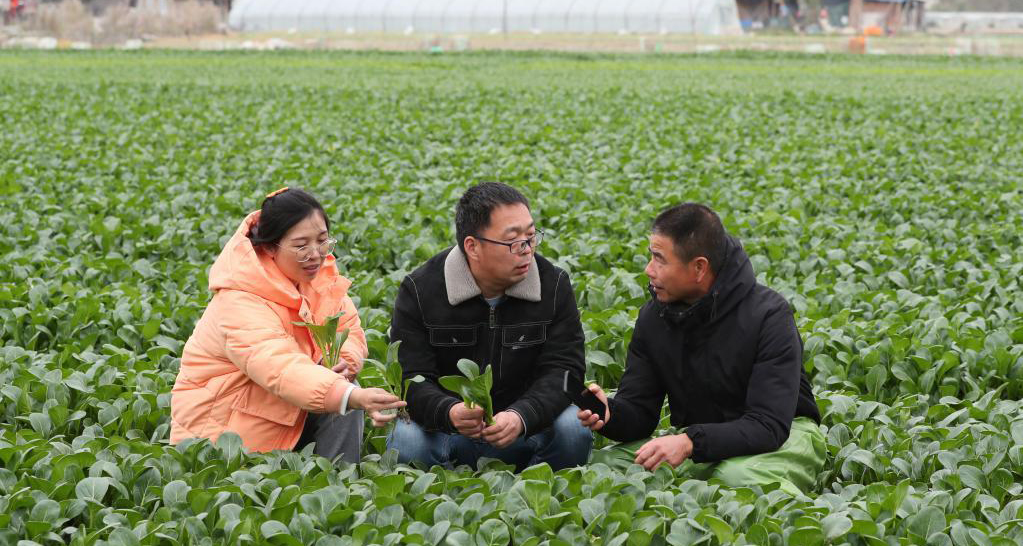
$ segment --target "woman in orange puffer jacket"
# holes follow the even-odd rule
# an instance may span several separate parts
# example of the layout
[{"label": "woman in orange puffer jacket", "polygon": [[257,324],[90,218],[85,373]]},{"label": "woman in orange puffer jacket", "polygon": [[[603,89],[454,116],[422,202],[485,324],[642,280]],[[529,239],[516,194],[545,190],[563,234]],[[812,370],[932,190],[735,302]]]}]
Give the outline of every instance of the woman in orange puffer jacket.
[{"label": "woman in orange puffer jacket", "polygon": [[[209,273],[209,289],[215,293],[185,346],[171,399],[171,444],[190,438],[208,438],[214,441],[225,431],[235,432],[249,449],[262,452],[277,449],[297,449],[316,441],[315,453],[332,459],[340,455],[347,461],[359,461],[364,418],[362,410],[368,410],[375,426],[382,426],[394,417],[379,412],[406,404],[382,389],[357,387],[354,381],[367,354],[367,345],[356,308],[347,293],[350,281],[339,275],[332,252],[335,241],[329,238],[329,221],[316,199],[302,190],[285,188],[267,196],[260,210],[249,214],[217,258]],[[349,335],[341,350],[342,363],[332,370],[317,364],[322,356],[307,329],[292,323],[297,321],[318,323],[343,310],[338,330],[349,329]]]}]

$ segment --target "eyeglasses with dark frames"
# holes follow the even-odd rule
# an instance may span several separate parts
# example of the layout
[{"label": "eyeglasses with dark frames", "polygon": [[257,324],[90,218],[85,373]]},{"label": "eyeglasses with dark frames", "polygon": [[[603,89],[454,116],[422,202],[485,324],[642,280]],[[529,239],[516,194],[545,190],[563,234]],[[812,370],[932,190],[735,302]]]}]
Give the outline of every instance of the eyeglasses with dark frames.
[{"label": "eyeglasses with dark frames", "polygon": [[524,254],[531,248],[535,250],[542,242],[544,235],[543,230],[537,230],[531,237],[524,239],[507,242],[493,240],[478,236],[475,236],[476,239],[494,244],[507,246],[511,254]]}]

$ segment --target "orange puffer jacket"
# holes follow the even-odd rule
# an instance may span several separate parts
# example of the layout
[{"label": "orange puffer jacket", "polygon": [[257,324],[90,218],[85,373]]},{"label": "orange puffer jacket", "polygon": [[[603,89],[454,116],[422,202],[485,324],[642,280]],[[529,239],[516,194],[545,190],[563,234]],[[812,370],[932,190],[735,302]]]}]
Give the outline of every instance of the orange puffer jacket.
[{"label": "orange puffer jacket", "polygon": [[185,346],[171,399],[171,443],[176,444],[187,438],[208,438],[215,441],[224,430],[237,433],[247,448],[256,451],[293,448],[301,435],[307,411],[324,412],[325,396],[338,383],[346,380],[339,374],[317,363],[321,356],[307,328],[291,324],[295,321],[323,323],[324,318],[344,310],[338,330],[349,329],[349,335],[341,351],[343,361],[358,368],[367,354],[367,344],[354,303],[347,294],[350,281],[339,275],[333,256],[328,256],[315,279],[296,287],[265,253],[254,248],[246,235],[259,216],[259,211],[250,214],[225,246],[210,271],[209,289],[215,293]]}]

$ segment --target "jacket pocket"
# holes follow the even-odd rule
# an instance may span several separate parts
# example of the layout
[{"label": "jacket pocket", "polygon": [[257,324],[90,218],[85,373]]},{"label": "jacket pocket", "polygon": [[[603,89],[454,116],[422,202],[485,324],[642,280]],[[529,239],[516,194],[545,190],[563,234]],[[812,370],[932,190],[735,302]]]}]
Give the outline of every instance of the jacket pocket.
[{"label": "jacket pocket", "polygon": [[504,327],[502,334],[502,345],[513,350],[529,347],[541,344],[546,341],[546,323],[536,323],[532,324],[511,325]]},{"label": "jacket pocket", "polygon": [[430,344],[433,346],[442,347],[473,346],[476,345],[477,341],[476,327],[429,327]]},{"label": "jacket pocket", "polygon": [[235,400],[231,406],[232,410],[289,427],[295,426],[301,415],[301,408],[290,403],[255,384],[250,384]]}]

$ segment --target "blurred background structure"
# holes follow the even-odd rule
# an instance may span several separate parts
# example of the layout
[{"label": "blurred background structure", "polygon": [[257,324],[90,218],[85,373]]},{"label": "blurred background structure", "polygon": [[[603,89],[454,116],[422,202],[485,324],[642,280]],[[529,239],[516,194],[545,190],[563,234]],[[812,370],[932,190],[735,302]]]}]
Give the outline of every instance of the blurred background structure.
[{"label": "blurred background structure", "polygon": [[229,24],[236,29],[257,31],[290,29],[353,32],[510,33],[681,33],[717,35],[740,32],[736,0],[390,0],[237,0],[230,13]]},{"label": "blurred background structure", "polygon": [[[1023,15],[1023,0],[626,0],[235,0],[230,8],[229,25],[239,31],[272,31],[276,30],[403,33],[539,33],[679,34],[722,35],[775,29],[811,33],[820,33],[848,29],[858,33],[873,27],[885,34],[925,30],[929,24],[934,27],[971,21],[1002,21],[1004,30],[1022,30],[1006,13],[1015,10]],[[936,19],[928,19],[928,13],[934,13]]]},{"label": "blurred background structure", "polygon": [[581,51],[711,51],[721,49],[773,49],[818,52],[849,51],[867,53],[970,53],[1023,54],[1023,0],[0,0],[4,26],[0,26],[0,47],[86,48],[96,46],[279,49],[297,47],[360,49],[557,49]]}]

